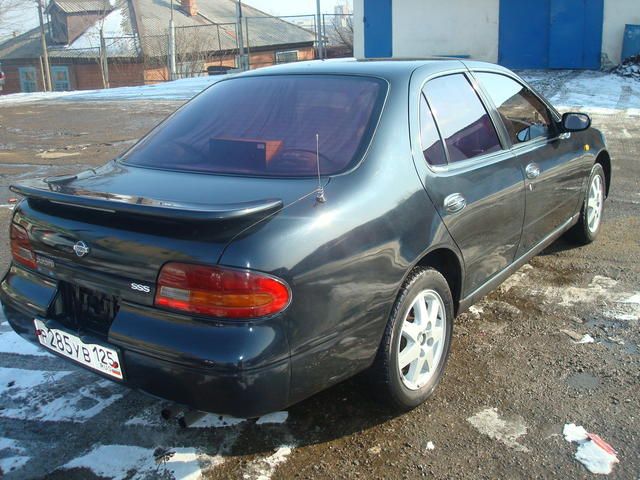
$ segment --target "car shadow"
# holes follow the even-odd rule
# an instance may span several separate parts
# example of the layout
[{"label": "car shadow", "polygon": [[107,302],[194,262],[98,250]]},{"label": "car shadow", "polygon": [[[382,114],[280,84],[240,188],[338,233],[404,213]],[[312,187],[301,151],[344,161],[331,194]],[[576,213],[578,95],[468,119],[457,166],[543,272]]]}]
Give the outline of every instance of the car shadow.
[{"label": "car shadow", "polygon": [[539,256],[546,256],[553,255],[567,251],[573,250],[580,247],[581,245],[562,236],[541,252],[540,251]]},{"label": "car shadow", "polygon": [[283,445],[294,445],[299,447],[335,441],[359,432],[363,432],[402,415],[402,412],[395,411],[373,397],[372,388],[363,376],[359,375],[332,387],[288,408],[289,418],[284,424],[272,425],[259,425],[253,422],[243,428],[242,437],[235,442],[231,452],[232,456],[269,453]]}]

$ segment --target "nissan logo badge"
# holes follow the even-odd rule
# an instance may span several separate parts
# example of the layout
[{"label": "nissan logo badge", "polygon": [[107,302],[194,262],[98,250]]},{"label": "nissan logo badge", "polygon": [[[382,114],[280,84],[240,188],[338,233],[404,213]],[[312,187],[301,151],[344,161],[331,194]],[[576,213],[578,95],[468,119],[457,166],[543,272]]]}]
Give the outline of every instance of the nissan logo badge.
[{"label": "nissan logo badge", "polygon": [[86,256],[89,252],[90,251],[89,247],[85,242],[81,241],[78,241],[73,247],[73,249],[75,253],[78,257],[82,257]]}]

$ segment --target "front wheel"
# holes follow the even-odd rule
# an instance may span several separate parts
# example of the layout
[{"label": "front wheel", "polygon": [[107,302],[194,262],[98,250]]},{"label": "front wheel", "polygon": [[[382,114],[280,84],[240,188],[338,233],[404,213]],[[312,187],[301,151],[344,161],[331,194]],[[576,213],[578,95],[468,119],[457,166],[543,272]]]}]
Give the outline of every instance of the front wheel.
[{"label": "front wheel", "polygon": [[393,308],[375,361],[370,373],[373,378],[375,393],[383,400],[400,410],[409,410],[419,405],[432,395],[443,375],[450,348],[453,323],[453,299],[448,285],[444,277],[436,270],[429,268],[415,268],[406,281]]},{"label": "front wheel", "polygon": [[577,242],[583,244],[588,244],[594,241],[598,234],[601,226],[604,212],[604,202],[606,197],[605,176],[604,171],[601,165],[596,162],[592,169],[586,189],[578,223],[570,231],[570,236]]}]

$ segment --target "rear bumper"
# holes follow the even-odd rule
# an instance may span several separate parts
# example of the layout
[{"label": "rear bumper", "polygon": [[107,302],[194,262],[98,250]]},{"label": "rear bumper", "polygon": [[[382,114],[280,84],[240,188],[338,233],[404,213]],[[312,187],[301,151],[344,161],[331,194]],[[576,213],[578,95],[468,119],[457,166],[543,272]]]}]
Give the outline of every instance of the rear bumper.
[{"label": "rear bumper", "polygon": [[[124,373],[123,383],[132,388],[144,391],[154,396],[190,406],[199,410],[243,417],[254,417],[287,407],[289,403],[290,369],[289,348],[283,322],[279,317],[252,323],[210,322],[123,302],[109,330],[108,338],[95,338],[100,341],[106,341],[119,350]],[[49,307],[57,293],[56,284],[49,279],[13,266],[0,284],[0,299],[6,317],[14,330],[29,341],[39,345],[35,334],[33,320],[36,316],[46,321],[55,323],[49,316]]]}]

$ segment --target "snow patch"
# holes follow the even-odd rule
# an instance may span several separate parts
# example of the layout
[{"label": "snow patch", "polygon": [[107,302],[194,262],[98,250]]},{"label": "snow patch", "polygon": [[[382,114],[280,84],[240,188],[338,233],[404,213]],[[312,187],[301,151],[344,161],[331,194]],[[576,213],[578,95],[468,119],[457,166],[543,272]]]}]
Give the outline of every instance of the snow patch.
[{"label": "snow patch", "polygon": [[618,113],[627,110],[640,108],[640,82],[627,78],[623,78],[613,74],[598,72],[581,72],[565,82],[555,95],[550,98],[552,104],[569,108],[577,108],[592,113]]},{"label": "snow patch", "polygon": [[273,475],[279,465],[287,461],[287,459],[292,452],[294,447],[293,446],[283,445],[278,448],[273,454],[267,457],[258,459],[251,462],[247,465],[247,471],[243,475],[243,480],[269,480]]},{"label": "snow patch", "polygon": [[25,449],[20,446],[15,440],[7,438],[0,438],[0,453],[9,454],[9,456],[0,457],[0,472],[8,473],[21,468],[32,458],[21,454],[25,453]]},{"label": "snow patch", "polygon": [[530,264],[526,264],[508,278],[501,284],[500,288],[503,292],[507,292],[513,288],[521,284],[527,275],[528,272],[534,268]]},{"label": "snow patch", "polygon": [[430,441],[428,442],[427,443],[426,449],[429,450],[434,450],[435,448],[435,446],[433,442]]},{"label": "snow patch", "polygon": [[[188,428],[219,428],[232,427],[240,424],[246,422],[246,419],[223,415],[209,413],[192,424]],[[135,426],[158,427],[165,426],[167,422],[161,418],[158,407],[149,407],[125,422],[125,426]],[[268,414],[258,418],[256,425],[277,424],[285,423],[288,418],[288,411],[281,411]]]},{"label": "snow patch", "polygon": [[484,311],[483,307],[482,306],[478,306],[474,305],[469,308],[469,312],[474,315],[477,316],[481,316]]},{"label": "snow patch", "polygon": [[41,356],[54,357],[50,353],[24,339],[14,332],[11,331],[0,334],[0,353],[6,353],[26,355]]},{"label": "snow patch", "polygon": [[246,421],[246,419],[223,415],[213,414],[208,414],[201,418],[192,424],[189,428],[217,428],[228,427],[237,425]]},{"label": "snow patch", "polygon": [[[57,382],[64,377],[73,372],[50,372],[34,370],[0,367],[0,377],[1,395],[11,400],[20,401],[32,394],[32,390],[44,384]],[[0,410],[0,415],[4,416],[5,410]]]},{"label": "snow patch", "polygon": [[523,452],[529,452],[528,448],[517,441],[519,437],[524,436],[527,432],[527,427],[522,420],[518,419],[512,420],[501,419],[496,408],[486,408],[466,420],[477,429],[480,433],[498,441],[510,448]]},{"label": "snow patch", "polygon": [[15,456],[5,457],[0,459],[0,472],[9,473],[18,470],[24,466],[31,458],[26,456],[19,455]]},{"label": "snow patch", "polygon": [[280,411],[264,415],[257,420],[256,423],[257,425],[268,424],[280,424],[285,423],[288,418],[288,411]]},{"label": "snow patch", "polygon": [[171,454],[165,463],[156,464],[153,450],[140,447],[124,445],[97,445],[90,452],[65,464],[61,469],[86,468],[99,476],[120,480],[130,477],[131,470],[136,472],[135,478],[165,478],[161,475],[164,470],[177,480],[197,480],[203,477],[199,461],[199,456],[194,448],[176,448],[170,449]]},{"label": "snow patch", "polygon": [[591,304],[595,303],[608,306],[603,313],[608,317],[620,320],[630,320],[637,319],[640,315],[640,294],[621,291],[616,280],[596,274],[587,287],[580,287],[566,286],[562,287],[550,286],[539,288],[534,287],[531,291],[560,300],[556,303],[562,307],[571,307],[580,304]]},{"label": "snow patch", "polygon": [[595,342],[594,338],[590,335],[589,334],[585,334],[580,340],[575,343],[582,344],[588,344],[593,343]]},{"label": "snow patch", "polygon": [[63,390],[67,386],[58,381],[72,372],[47,372],[5,368],[0,368],[0,381],[7,385],[10,381],[14,382],[11,388],[6,389],[2,396],[7,396],[6,407],[0,411],[1,417],[25,420],[62,421],[83,422],[93,417],[115,402],[123,397],[121,387],[107,380],[98,381],[75,390]]},{"label": "snow patch", "polygon": [[111,101],[134,100],[188,100],[206,88],[225,78],[229,78],[229,74],[219,76],[208,76],[183,79],[150,85],[104,89],[55,92],[16,93],[0,96],[0,105],[19,104],[46,101],[59,100],[82,101]]}]

